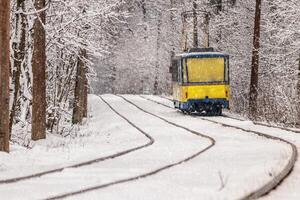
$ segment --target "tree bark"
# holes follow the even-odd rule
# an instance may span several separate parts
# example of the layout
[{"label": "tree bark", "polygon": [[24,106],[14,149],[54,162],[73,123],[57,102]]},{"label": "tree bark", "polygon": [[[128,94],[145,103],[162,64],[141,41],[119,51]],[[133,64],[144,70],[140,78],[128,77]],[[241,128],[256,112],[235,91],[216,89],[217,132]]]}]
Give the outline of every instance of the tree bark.
[{"label": "tree bark", "polygon": [[[170,14],[170,34],[173,36],[174,36],[175,27],[174,14],[173,10],[174,6],[174,0],[170,0],[170,11],[171,9]],[[169,63],[172,63],[173,57],[174,59],[175,53],[175,41],[174,43],[175,38],[173,37],[172,37],[170,41],[171,49],[171,57],[170,61],[172,62]]]},{"label": "tree bark", "polygon": [[187,26],[187,15],[182,15],[182,49],[184,52],[187,51],[187,30],[186,32]]},{"label": "tree bark", "polygon": [[[211,0],[211,3],[213,7],[214,14],[216,15],[220,15],[222,11],[223,7],[223,1],[221,0]],[[222,38],[222,29],[218,29],[216,35],[216,43],[220,43]]]},{"label": "tree bark", "polygon": [[[21,12],[17,14],[16,15],[16,29],[15,38],[20,39],[14,43],[13,42],[14,56],[13,75],[12,79],[14,86],[14,91],[12,107],[10,115],[10,133],[11,131],[15,115],[17,108],[16,109],[19,96],[20,86],[20,82],[21,68],[23,61],[24,63],[25,52],[26,26],[26,20],[25,15]],[[23,11],[24,9],[24,0],[17,0],[17,10],[19,11]]]},{"label": "tree bark", "polygon": [[145,0],[142,0],[141,3],[141,4],[143,15],[144,20],[146,17],[147,12],[146,8],[146,4]]},{"label": "tree bark", "polygon": [[[176,28],[175,21],[175,17],[174,12],[173,10],[175,5],[174,0],[170,0],[170,11],[171,9],[170,14],[170,35],[172,36],[170,40],[169,39],[170,45],[170,65],[169,70],[171,69],[174,57],[175,57],[175,50],[176,52],[175,43],[175,33],[174,35]],[[169,87],[169,94],[173,93],[172,92],[172,87]]]},{"label": "tree bark", "polygon": [[85,65],[84,64],[83,75],[83,96],[82,94],[83,100],[82,99],[83,103],[83,118],[86,118],[88,113],[88,108],[87,110],[88,106],[87,107],[88,103],[88,84],[87,73],[87,69]]},{"label": "tree bark", "polygon": [[87,57],[86,50],[81,50],[80,54],[80,58],[78,58],[77,66],[76,79],[74,97],[73,116],[72,120],[73,124],[80,124],[83,122],[83,118],[88,115],[84,113],[86,112],[87,114],[87,84],[86,69],[84,60],[83,59]]},{"label": "tree bark", "polygon": [[198,24],[197,11],[197,5],[196,0],[194,0],[193,3],[193,47],[196,48],[198,47],[198,27],[197,29]]},{"label": "tree bark", "polygon": [[154,89],[154,95],[158,95],[159,93],[158,89],[159,83],[159,63],[160,65],[159,58],[159,52],[161,45],[160,36],[161,38],[161,25],[162,27],[161,12],[158,16],[157,26],[157,30],[156,47],[156,57],[155,72]]},{"label": "tree bark", "polygon": [[205,36],[203,45],[206,49],[207,48],[210,46],[210,33],[209,29],[210,17],[208,13],[205,14],[204,24],[204,28]]},{"label": "tree bark", "polygon": [[1,0],[0,3],[0,45],[1,49],[0,54],[0,107],[0,151],[4,151],[9,152],[9,134],[10,136],[9,127],[9,88],[10,54],[10,47],[9,43],[10,37],[10,1],[5,1]]},{"label": "tree bark", "polygon": [[[33,31],[34,29],[33,38],[33,45],[32,70],[33,76],[32,109],[32,139],[37,140],[46,138],[46,79],[45,81],[46,75],[46,54],[45,50],[46,44],[45,45],[46,40],[44,27],[46,14],[45,11],[43,11],[36,14],[36,18],[34,22]],[[34,5],[36,10],[38,11],[45,8],[45,0],[35,0]]]},{"label": "tree bark", "polygon": [[298,64],[298,75],[297,80],[298,78],[297,83],[297,87],[296,85],[297,93],[298,106],[297,104],[298,111],[297,124],[299,127],[300,123],[300,104],[299,106],[300,98],[300,55],[299,53]]},{"label": "tree bark", "polygon": [[260,38],[260,30],[261,10],[261,0],[256,0],[255,22],[254,27],[253,50],[252,53],[252,61],[251,80],[250,84],[249,103],[249,110],[250,118],[255,119],[257,116],[257,107],[258,87],[258,79],[259,59]]}]

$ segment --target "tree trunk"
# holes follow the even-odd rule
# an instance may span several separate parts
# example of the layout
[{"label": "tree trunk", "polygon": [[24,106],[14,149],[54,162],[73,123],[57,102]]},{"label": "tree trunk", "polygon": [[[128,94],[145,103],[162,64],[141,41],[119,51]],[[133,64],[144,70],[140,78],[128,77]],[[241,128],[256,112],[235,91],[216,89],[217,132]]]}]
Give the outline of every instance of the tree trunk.
[{"label": "tree trunk", "polygon": [[4,151],[9,152],[9,134],[10,136],[9,127],[9,88],[10,54],[10,47],[9,43],[10,37],[10,1],[5,1],[1,0],[0,3],[0,45],[1,49],[0,54],[0,107],[0,151]]},{"label": "tree trunk", "polygon": [[187,15],[182,15],[182,49],[184,52],[187,51],[187,30],[186,32],[187,26]]},{"label": "tree trunk", "polygon": [[115,64],[111,64],[112,66],[110,68],[111,73],[110,77],[111,89],[111,93],[113,94],[117,93],[117,88],[116,84],[117,76],[117,70],[115,66],[113,65]]},{"label": "tree trunk", "polygon": [[13,75],[12,79],[14,86],[14,91],[12,107],[10,115],[10,133],[11,131],[15,115],[17,108],[16,109],[19,96],[20,87],[20,83],[21,67],[24,60],[25,55],[25,51],[26,27],[26,20],[25,16],[22,12],[24,9],[24,0],[17,0],[17,9],[19,12],[16,16],[16,25],[15,38],[19,40],[14,43],[13,42],[14,54],[14,58]]},{"label": "tree trunk", "polygon": [[[170,40],[169,39],[170,45],[170,63],[169,67],[171,68],[172,66],[173,60],[175,56],[175,50],[176,52],[175,43],[175,32],[176,28],[175,21],[174,11],[173,10],[175,5],[174,4],[174,0],[170,0],[170,11],[171,9],[170,14],[170,35],[172,36]],[[171,85],[169,87],[169,94],[173,93],[172,92],[172,87],[170,87]]]},{"label": "tree trunk", "polygon": [[174,6],[174,0],[170,0],[170,11],[171,9],[170,14],[170,33],[173,37],[172,36],[170,40],[171,50],[171,62],[169,63],[172,63],[172,61],[175,55],[175,44],[174,39],[175,41],[174,34],[176,28],[174,18],[174,14],[173,10]]},{"label": "tree trunk", "polygon": [[[146,17],[147,19],[147,14],[146,1],[144,0],[141,1],[141,5],[143,16],[143,20],[145,24],[147,20]],[[144,38],[145,42],[147,41],[148,37],[148,33],[147,29],[148,29],[146,25],[144,25],[144,35],[145,33]]]},{"label": "tree trunk", "polygon": [[[37,140],[46,138],[46,83],[45,85],[46,61],[45,45],[46,39],[45,34],[45,30],[43,26],[45,23],[45,16],[46,18],[45,10],[36,14],[36,18],[34,22],[33,31],[34,29],[33,38],[33,50],[32,65],[33,81],[32,104],[32,139]],[[45,0],[35,0],[34,5],[36,10],[39,11],[45,7]]]},{"label": "tree trunk", "polygon": [[87,107],[88,103],[88,83],[87,74],[87,70],[86,66],[84,66],[83,73],[83,85],[84,83],[83,90],[83,96],[82,94],[83,100],[82,99],[83,103],[83,117],[85,118],[87,117],[88,109],[87,110],[88,106]]},{"label": "tree trunk", "polygon": [[159,66],[160,62],[159,57],[159,52],[161,45],[160,36],[161,38],[161,27],[162,23],[161,16],[161,12],[158,16],[157,27],[157,31],[156,48],[156,57],[155,72],[154,89],[154,95],[158,95],[159,93],[158,89],[159,81]]},{"label": "tree trunk", "polygon": [[73,124],[81,124],[83,121],[84,116],[88,114],[85,114],[85,113],[87,109],[87,104],[85,98],[87,98],[87,89],[86,83],[87,85],[86,70],[85,63],[83,59],[87,57],[86,52],[86,50],[81,50],[80,54],[80,58],[78,58],[77,66],[76,79],[74,97],[73,116],[72,120]]},{"label": "tree trunk", "polygon": [[143,18],[146,19],[147,10],[146,9],[146,4],[145,0],[142,0],[141,3],[142,10],[143,14]]},{"label": "tree trunk", "polygon": [[210,17],[208,13],[205,14],[204,24],[204,28],[205,36],[203,45],[206,49],[207,48],[210,46],[210,34],[209,27]]},{"label": "tree trunk", "polygon": [[193,2],[193,47],[196,48],[198,47],[198,30],[197,25],[198,27],[197,11],[197,4],[195,0]]},{"label": "tree trunk", "polygon": [[254,27],[253,51],[252,54],[252,61],[251,80],[250,84],[249,103],[249,110],[250,118],[255,119],[257,116],[257,107],[258,87],[258,78],[259,58],[260,38],[260,29],[261,9],[261,0],[256,0],[255,22]]},{"label": "tree trunk", "polygon": [[300,55],[299,53],[298,63],[299,61],[298,66],[298,75],[297,79],[298,77],[296,89],[297,89],[298,106],[297,104],[298,111],[297,124],[299,127],[300,123],[300,104],[299,106],[300,98]]},{"label": "tree trunk", "polygon": [[[220,12],[221,14],[223,8],[223,4],[222,0],[211,0],[211,3],[213,7],[214,14],[216,15],[220,15]],[[216,43],[220,43],[222,38],[222,29],[218,29],[216,35]]]}]

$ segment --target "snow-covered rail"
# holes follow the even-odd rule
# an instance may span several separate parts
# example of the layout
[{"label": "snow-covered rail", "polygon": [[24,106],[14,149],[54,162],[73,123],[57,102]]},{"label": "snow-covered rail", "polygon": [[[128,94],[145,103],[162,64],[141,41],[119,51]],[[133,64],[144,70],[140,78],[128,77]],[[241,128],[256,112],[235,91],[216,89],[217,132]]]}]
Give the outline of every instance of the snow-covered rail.
[{"label": "snow-covered rail", "polygon": [[[265,195],[272,191],[272,190],[280,185],[291,173],[294,167],[298,157],[298,153],[297,146],[289,141],[282,138],[270,135],[257,131],[251,130],[238,126],[226,123],[219,121],[213,120],[210,118],[206,117],[202,117],[199,119],[203,120],[218,124],[224,127],[227,127],[237,129],[246,132],[254,134],[259,136],[265,138],[282,142],[287,144],[291,146],[292,150],[292,154],[289,159],[289,161],[282,171],[275,176],[274,175],[273,179],[268,182],[261,187],[260,187],[248,194],[241,198],[242,200],[251,199],[256,199]],[[146,96],[139,96],[142,98],[155,103],[171,109],[175,109],[174,108],[168,105],[150,98],[144,97]],[[274,127],[270,125],[267,125],[259,123],[253,123],[258,125],[281,129],[294,132],[298,132],[297,131],[279,127]],[[244,121],[242,120],[227,116],[223,116],[223,118],[230,118],[239,121]],[[196,115],[191,115],[191,117],[199,117]],[[160,97],[169,100],[171,99],[164,97]]]},{"label": "snow-covered rail", "polygon": [[273,177],[273,179],[261,187],[242,198],[240,199],[244,200],[251,199],[256,199],[265,195],[272,191],[273,189],[277,187],[289,176],[293,169],[298,157],[298,151],[296,145],[284,139],[256,131],[252,130],[249,130],[241,127],[228,124],[205,118],[201,118],[204,120],[214,123],[219,124],[225,127],[228,127],[237,129],[241,130],[245,132],[252,133],[257,135],[268,139],[280,141],[287,144],[291,146],[292,150],[292,154],[287,165],[286,165],[280,173]]},{"label": "snow-covered rail", "polygon": [[[104,184],[96,185],[92,187],[85,188],[81,190],[76,191],[63,194],[51,197],[52,198],[47,198],[47,200],[52,200],[61,199],[74,196],[74,195],[78,195],[83,193],[97,190],[111,186],[120,184],[134,181],[148,177],[159,173],[166,170],[182,164],[191,160],[197,157],[205,152],[214,146],[216,142],[212,137],[203,134],[197,131],[192,130],[186,127],[179,125],[168,120],[162,117],[155,114],[149,112],[145,110],[128,100],[122,96],[118,96],[141,111],[147,114],[159,119],[168,124],[188,132],[192,134],[203,138],[208,140],[210,144],[204,148],[201,149],[195,153],[179,161],[160,167],[159,168],[140,175],[128,178],[122,179],[112,182]],[[130,120],[123,116],[124,119],[141,131],[143,131],[139,128],[133,123]],[[119,113],[106,101],[100,96],[101,99],[113,110],[117,113]]]},{"label": "snow-covered rail", "polygon": [[[103,200],[124,198],[129,199],[196,199],[200,197],[204,199],[247,199],[256,198],[255,194],[268,192],[272,188],[262,187],[266,183],[273,188],[274,177],[283,174],[282,169],[289,165],[293,156],[292,146],[279,140],[267,139],[252,132],[230,127],[229,125],[264,133],[281,137],[282,132],[276,129],[264,128],[253,125],[249,126],[250,122],[239,121],[223,117],[208,117],[215,122],[208,122],[205,117],[183,115],[173,109],[163,107],[153,102],[148,101],[137,96],[127,95],[120,96],[110,95],[102,95],[102,100],[95,96],[99,105],[95,111],[96,113],[100,106],[108,115],[107,119],[100,122],[98,127],[103,126],[102,123],[113,123],[109,126],[114,126],[117,135],[123,131],[135,135],[127,140],[135,146],[152,143],[145,148],[100,162],[76,168],[65,168],[59,173],[32,179],[10,184],[0,184],[0,191],[6,193],[10,199],[18,199],[20,191],[34,190],[38,192],[26,194],[27,199],[85,199],[94,199],[100,196]],[[295,172],[299,168],[296,164],[295,169],[289,179],[280,179],[286,183],[295,180]],[[172,106],[170,102],[160,98],[149,96],[150,99]],[[141,135],[139,130],[145,131],[150,137],[143,138],[146,135]],[[287,131],[287,135],[296,135]],[[296,146],[300,146],[300,137]],[[116,116],[115,111],[123,116]],[[133,146],[127,145],[123,150]],[[286,139],[292,143],[294,140]]]},{"label": "snow-covered rail", "polygon": [[[277,126],[265,123],[262,123],[257,121],[253,121],[254,124],[257,125],[265,126],[267,127],[279,129],[286,131],[297,133],[300,133],[300,130],[298,129],[289,128],[285,127]],[[174,108],[167,105],[157,101],[155,101],[152,99],[148,98],[144,96],[141,95],[139,96],[150,101],[154,101],[156,103],[157,103],[166,107],[167,107]],[[240,121],[244,121],[245,120],[235,117],[231,116],[227,114],[222,113],[224,114],[221,116],[233,119]],[[165,99],[171,102],[173,102],[173,100],[165,96],[158,96],[161,97],[163,99]]]},{"label": "snow-covered rail", "polygon": [[55,173],[61,172],[66,169],[71,168],[77,168],[101,162],[109,159],[113,159],[142,149],[147,147],[153,144],[154,143],[154,139],[149,135],[138,127],[117,111],[109,104],[103,99],[100,97],[105,104],[113,111],[127,122],[139,132],[143,135],[148,139],[148,142],[144,144],[135,147],[122,151],[116,153],[108,156],[101,157],[83,162],[68,166],[45,171],[43,172],[33,174],[26,176],[17,177],[13,178],[0,180],[0,185],[3,184],[15,183],[21,181],[37,178],[47,175]]}]

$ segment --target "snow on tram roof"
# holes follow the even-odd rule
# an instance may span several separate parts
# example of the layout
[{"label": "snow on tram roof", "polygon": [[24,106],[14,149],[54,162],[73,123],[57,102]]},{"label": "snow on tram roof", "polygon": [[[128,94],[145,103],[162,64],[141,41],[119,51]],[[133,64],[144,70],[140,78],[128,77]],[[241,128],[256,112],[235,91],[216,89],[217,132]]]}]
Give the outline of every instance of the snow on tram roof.
[{"label": "snow on tram roof", "polygon": [[228,55],[223,53],[217,52],[192,52],[190,53],[184,53],[176,55],[176,57],[189,58],[194,58],[209,57],[228,57]]}]

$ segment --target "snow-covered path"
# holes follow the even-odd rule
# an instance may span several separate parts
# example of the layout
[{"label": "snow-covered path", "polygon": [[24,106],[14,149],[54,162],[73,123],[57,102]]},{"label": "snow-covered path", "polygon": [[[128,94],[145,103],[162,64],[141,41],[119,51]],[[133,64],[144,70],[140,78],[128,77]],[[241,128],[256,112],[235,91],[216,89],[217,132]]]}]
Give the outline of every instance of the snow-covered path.
[{"label": "snow-covered path", "polygon": [[[173,110],[169,110],[148,102],[138,97],[130,96],[130,100],[147,110],[163,116],[169,120],[190,128],[194,130],[201,130],[201,132],[215,138],[217,142],[214,147],[202,155],[192,160],[151,177],[129,183],[118,185],[98,191],[80,195],[75,199],[94,199],[101,196],[101,199],[200,199],[238,199],[249,193],[273,177],[269,177],[271,173],[276,174],[282,169],[291,153],[290,147],[286,145],[258,137],[254,135],[245,133],[241,131],[227,128],[227,130],[220,126],[207,122],[199,123],[198,119],[187,118]],[[164,143],[168,143],[171,140],[176,139],[176,135],[172,133]],[[175,147],[183,151],[184,145],[180,147]],[[188,145],[192,145],[195,141],[191,141]],[[152,159],[157,159],[153,156]]]},{"label": "snow-covered path", "polygon": [[[89,191],[78,195],[68,197],[72,199],[178,199],[239,199],[271,180],[273,176],[281,171],[286,164],[292,152],[290,146],[281,142],[259,137],[253,134],[230,128],[225,128],[220,125],[183,115],[173,110],[148,101],[137,96],[125,96],[131,101],[146,110],[172,122],[183,126],[215,139],[216,145],[214,146],[209,138],[193,134],[186,130],[177,127],[144,112],[119,97],[112,95],[104,95],[103,98],[115,109],[138,127],[155,139],[153,144],[144,148],[119,157],[79,168],[67,168],[61,172],[29,180],[11,184],[0,185],[0,193],[5,195],[5,199],[44,199],[74,192]],[[113,131],[117,132],[130,132],[135,136],[139,134],[129,124]],[[112,120],[106,119],[107,123],[125,123],[123,119],[114,117]],[[125,140],[119,144],[121,146],[131,142]],[[98,186],[106,184],[110,187],[102,188]],[[134,177],[142,175],[137,181]],[[112,182],[121,183],[110,186]],[[138,139],[139,143],[143,144],[143,140]],[[98,101],[94,96],[93,101]],[[201,154],[202,150],[208,150]],[[164,169],[167,165],[171,167]],[[183,159],[187,161],[182,163]],[[129,181],[121,181],[129,179]]]},{"label": "snow-covered path", "polygon": [[[174,163],[179,162],[211,145],[211,141],[207,139],[192,134],[175,126],[169,125],[162,121],[146,115],[132,106],[123,106],[118,97],[112,97],[108,99],[113,107],[118,108],[119,112],[123,113],[138,126],[142,127],[147,132],[151,133],[151,136],[155,139],[155,143],[147,148],[131,154],[125,155],[117,159],[109,160],[91,165],[75,169],[70,168],[58,173],[44,176],[36,179],[20,182],[15,184],[3,185],[0,186],[0,193],[6,191],[8,199],[18,199],[20,196],[20,192],[31,191],[36,191],[25,195],[27,199],[41,199],[80,190],[97,185],[104,185],[116,181],[142,175]],[[169,133],[175,134],[175,139],[167,138]],[[191,145],[189,141],[194,141]],[[9,191],[6,190],[9,186]]]},{"label": "snow-covered path", "polygon": [[[299,190],[300,182],[300,166],[299,159],[298,159],[291,174],[290,175],[281,185],[269,194],[261,199],[268,200],[281,200],[285,199],[292,200],[292,199],[296,200],[300,199],[300,188]],[[273,136],[282,138],[296,145],[299,153],[300,151],[300,135],[297,133],[292,132],[264,126],[260,125],[256,125],[251,122],[243,122],[228,118],[221,118],[220,117],[213,119],[213,120],[228,124],[239,126],[249,130],[258,131],[260,131]]]},{"label": "snow-covered path", "polygon": [[[218,122],[230,125],[242,127],[242,128],[253,131],[259,131],[267,134],[272,136],[279,137],[288,141],[296,145],[298,152],[300,152],[300,134],[298,133],[273,127],[274,128],[261,125],[257,125],[250,121],[241,121],[226,117],[202,117],[203,119],[207,119]],[[296,200],[300,199],[300,191],[299,187],[300,183],[300,163],[298,159],[291,174],[286,178],[282,184],[266,196],[259,198],[265,200],[281,200],[285,199],[292,200]],[[168,106],[172,107],[172,102],[166,98],[159,97],[155,96],[145,96],[149,99],[162,104]]]}]

